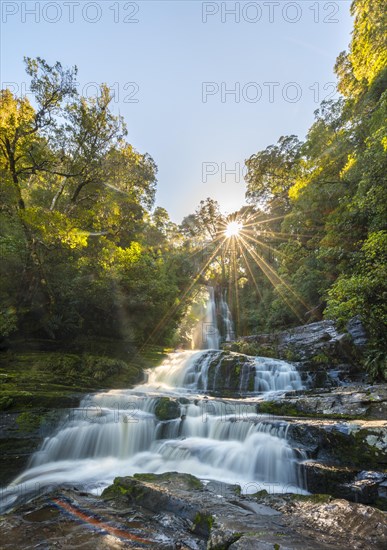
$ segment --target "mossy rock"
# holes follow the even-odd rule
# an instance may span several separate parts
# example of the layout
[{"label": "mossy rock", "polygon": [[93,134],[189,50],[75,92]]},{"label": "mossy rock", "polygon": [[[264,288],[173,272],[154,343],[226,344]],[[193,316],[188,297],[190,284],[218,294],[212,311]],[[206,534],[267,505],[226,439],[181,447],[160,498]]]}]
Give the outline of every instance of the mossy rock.
[{"label": "mossy rock", "polygon": [[6,410],[12,407],[13,403],[13,398],[9,396],[4,396],[0,397],[0,410]]},{"label": "mossy rock", "polygon": [[131,502],[148,507],[146,501],[144,504],[144,499],[147,500],[146,497],[151,497],[151,492],[144,483],[130,476],[126,477],[119,477],[115,478],[113,484],[105,489],[101,495],[104,500],[116,500],[119,502],[123,500],[127,503],[128,499]]},{"label": "mossy rock", "polygon": [[249,364],[249,370],[246,382],[246,391],[254,391],[254,385],[255,372],[253,364],[248,358],[243,355],[229,352],[222,352],[222,355],[211,362],[208,371],[208,389],[218,392],[221,392],[223,396],[231,396],[240,391],[241,377],[244,365]]},{"label": "mossy rock", "polygon": [[290,495],[291,500],[295,501],[304,502],[308,502],[314,504],[324,504],[328,503],[333,500],[332,496],[328,494],[321,494],[317,493],[315,494],[310,495],[294,494]]},{"label": "mossy rock", "polygon": [[25,411],[19,414],[16,420],[16,422],[20,430],[27,433],[32,432],[38,429],[43,421],[44,416],[40,414],[35,410],[33,411]]},{"label": "mossy rock", "polygon": [[[180,474],[176,472],[170,472],[163,474],[137,474],[132,477],[118,477],[114,479],[114,483],[103,491],[102,495],[102,499],[109,500],[113,500],[120,505],[135,504],[155,512],[162,510],[176,515],[189,520],[193,523],[199,511],[197,503],[189,501],[193,490],[201,490],[202,486],[199,480],[188,474]],[[204,529],[208,523],[204,522],[204,527],[198,517],[197,530]],[[167,489],[173,488],[173,492]]]},{"label": "mossy rock", "polygon": [[192,531],[203,536],[208,537],[213,526],[215,522],[213,515],[209,514],[206,514],[198,512],[195,516],[193,522],[193,526]]},{"label": "mossy rock", "polygon": [[189,474],[173,472],[167,472],[162,474],[146,473],[138,473],[133,475],[133,478],[137,480],[158,485],[167,485],[173,482],[174,486],[178,485],[180,489],[193,490],[203,490],[203,485],[201,481],[193,475]]},{"label": "mossy rock", "polygon": [[283,416],[299,416],[301,415],[298,411],[295,406],[290,404],[286,403],[271,401],[264,401],[257,404],[257,414],[269,414]]},{"label": "mossy rock", "polygon": [[372,468],[376,468],[380,465],[386,466],[387,462],[386,443],[386,435],[381,431],[369,429],[360,429],[356,431],[353,431],[348,435],[336,430],[329,433],[329,443],[333,454],[340,462],[367,469]]},{"label": "mossy rock", "polygon": [[40,407],[52,408],[78,406],[80,394],[106,388],[125,388],[141,381],[143,376],[141,367],[136,364],[130,364],[114,357],[96,356],[88,354],[79,355],[59,352],[45,351],[31,351],[19,353],[9,351],[3,354],[0,369],[1,382],[0,395],[0,410],[21,411],[29,408]]},{"label": "mossy rock", "polygon": [[188,405],[190,404],[190,400],[184,397],[180,397],[179,399],[179,403],[184,405]]},{"label": "mossy rock", "polygon": [[159,398],[154,411],[157,418],[161,421],[166,421],[175,419],[180,417],[181,414],[180,409],[179,401],[166,397]]}]

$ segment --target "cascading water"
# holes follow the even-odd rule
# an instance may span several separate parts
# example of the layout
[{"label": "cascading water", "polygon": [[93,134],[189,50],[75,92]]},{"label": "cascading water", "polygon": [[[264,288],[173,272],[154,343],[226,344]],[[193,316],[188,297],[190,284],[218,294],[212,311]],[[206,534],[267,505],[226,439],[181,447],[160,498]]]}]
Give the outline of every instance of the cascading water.
[{"label": "cascading water", "polygon": [[255,381],[254,388],[255,392],[267,392],[283,390],[299,390],[303,388],[301,378],[298,372],[294,366],[284,361],[263,357],[257,357],[255,360]]},{"label": "cascading water", "polygon": [[220,309],[222,321],[222,324],[224,332],[224,338],[227,343],[235,339],[235,335],[234,326],[231,313],[227,302],[222,293],[220,300]]},{"label": "cascading water", "polygon": [[220,341],[220,335],[217,322],[217,313],[215,299],[215,293],[214,288],[209,286],[207,289],[207,302],[193,331],[191,336],[193,349],[219,349]]},{"label": "cascading water", "polygon": [[219,349],[220,341],[220,337],[217,323],[217,319],[215,297],[215,292],[213,287],[208,287],[209,294],[209,298],[207,304],[205,319],[203,325],[202,331],[203,343],[203,349]]},{"label": "cascading water", "polygon": [[[3,502],[8,509],[20,496],[21,486],[24,495],[39,488],[68,483],[75,484],[96,492],[111,483],[116,476],[147,472],[160,473],[171,471],[188,472],[200,478],[240,484],[247,493],[265,489],[271,492],[288,491],[303,491],[304,486],[298,464],[302,456],[299,451],[294,450],[286,439],[286,422],[264,415],[257,415],[254,401],[211,399],[199,393],[208,387],[208,371],[210,363],[221,359],[221,352],[214,350],[176,352],[171,354],[160,367],[150,370],[147,383],[130,390],[111,390],[86,397],[78,409],[73,410],[54,435],[45,440],[41,449],[34,455],[28,468],[3,492]],[[287,372],[278,367],[287,363],[257,358],[256,365],[266,365],[265,369],[256,370],[256,387],[269,390],[294,384],[294,370]],[[177,408],[176,418],[161,421],[156,412],[161,398]]]}]

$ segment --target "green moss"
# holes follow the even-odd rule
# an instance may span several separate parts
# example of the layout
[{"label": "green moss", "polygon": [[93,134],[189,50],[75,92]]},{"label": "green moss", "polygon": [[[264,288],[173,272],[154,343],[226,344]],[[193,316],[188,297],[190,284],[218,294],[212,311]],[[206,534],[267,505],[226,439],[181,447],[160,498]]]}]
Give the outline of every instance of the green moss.
[{"label": "green moss", "polygon": [[77,394],[108,388],[125,388],[141,381],[142,377],[142,369],[139,361],[129,363],[113,357],[45,351],[29,351],[21,353],[7,352],[2,353],[2,360],[0,368],[0,410],[12,410],[17,411],[38,406],[48,408],[65,406],[77,406],[78,400],[73,397]]},{"label": "green moss", "polygon": [[180,407],[178,401],[172,399],[167,397],[159,398],[155,408],[155,415],[159,420],[164,421],[175,419],[180,417]]},{"label": "green moss", "polygon": [[113,484],[107,487],[102,493],[101,498],[108,500],[116,500],[116,499],[120,500],[124,497],[132,497],[134,492],[134,488],[129,484],[125,483],[125,479],[118,477],[114,479]]},{"label": "green moss", "polygon": [[387,498],[384,498],[380,497],[379,499],[378,497],[372,505],[373,506],[383,511],[387,511]]},{"label": "green moss", "polygon": [[295,416],[299,416],[300,414],[294,406],[286,403],[279,403],[272,401],[265,401],[257,404],[257,411],[258,413],[278,415]]},{"label": "green moss", "polygon": [[235,346],[237,349],[232,350],[243,354],[251,356],[274,357],[278,357],[278,350],[270,345],[261,345],[252,342],[238,341]]},{"label": "green moss", "polygon": [[175,472],[167,472],[162,474],[144,473],[137,473],[132,476],[136,480],[151,483],[155,483],[160,484],[166,482],[184,483],[186,487],[190,489],[201,490],[203,487],[202,483],[199,479],[194,476],[190,474],[178,474]]},{"label": "green moss", "polygon": [[203,484],[202,483],[199,479],[194,476],[193,476],[190,474],[185,474],[190,477],[188,477],[190,487],[194,489],[200,490],[203,488]]},{"label": "green moss", "polygon": [[0,410],[6,410],[10,408],[13,404],[13,398],[9,396],[4,396],[0,397]]},{"label": "green moss", "polygon": [[133,475],[133,478],[138,480],[140,481],[149,482],[153,482],[157,481],[158,476],[157,474],[149,473],[137,473]]},{"label": "green moss", "polygon": [[372,430],[364,429],[359,430],[348,435],[344,434],[338,431],[331,433],[331,438],[332,452],[340,462],[346,463],[354,466],[368,468],[377,468],[379,464],[385,464],[385,453],[382,449],[368,443],[367,438],[373,435],[378,438],[381,437],[379,433],[372,434]]},{"label": "green moss", "polygon": [[300,358],[298,353],[294,350],[290,348],[289,348],[285,350],[282,355],[282,359],[286,360],[287,361],[298,361]]},{"label": "green moss", "polygon": [[193,531],[196,532],[202,533],[206,535],[208,535],[210,532],[214,524],[214,518],[212,515],[208,514],[203,514],[199,512],[195,515],[195,517],[193,522],[194,526]]},{"label": "green moss", "polygon": [[324,353],[320,353],[315,355],[310,358],[310,361],[315,364],[322,364],[326,365],[331,362],[330,358],[326,355]]},{"label": "green moss", "polygon": [[36,411],[32,412],[26,411],[18,415],[16,422],[19,428],[23,432],[31,432],[39,428],[43,419],[43,416],[36,413]]},{"label": "green moss", "polygon": [[317,494],[308,495],[292,494],[290,498],[293,500],[297,501],[306,502],[310,502],[316,504],[323,504],[328,503],[332,500],[333,496],[326,494],[321,494],[315,493]]},{"label": "green moss", "polygon": [[268,496],[270,494],[266,491],[268,490],[262,490],[250,495],[252,497],[258,499]]},{"label": "green moss", "polygon": [[240,496],[241,494],[241,486],[237,484],[235,485],[234,485],[232,490],[235,495]]}]

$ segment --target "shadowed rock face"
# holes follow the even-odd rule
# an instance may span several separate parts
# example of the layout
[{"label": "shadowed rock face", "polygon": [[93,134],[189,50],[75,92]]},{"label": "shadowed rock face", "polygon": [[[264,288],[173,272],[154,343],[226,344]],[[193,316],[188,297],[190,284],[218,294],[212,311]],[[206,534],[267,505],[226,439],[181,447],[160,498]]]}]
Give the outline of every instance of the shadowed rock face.
[{"label": "shadowed rock face", "polygon": [[228,548],[233,550],[262,549],[317,550],[382,548],[387,541],[386,514],[376,509],[342,500],[335,500],[326,495],[268,495],[265,491],[252,495],[239,495],[238,487],[219,483],[202,483],[192,475],[173,473],[157,475],[140,475],[115,479],[114,484],[105,490],[101,497],[62,488],[24,505],[11,515],[1,518],[2,548],[7,549],[36,547],[42,543],[48,548],[82,548],[93,550],[115,548],[148,548],[164,550],[180,549],[193,550],[217,550]]}]

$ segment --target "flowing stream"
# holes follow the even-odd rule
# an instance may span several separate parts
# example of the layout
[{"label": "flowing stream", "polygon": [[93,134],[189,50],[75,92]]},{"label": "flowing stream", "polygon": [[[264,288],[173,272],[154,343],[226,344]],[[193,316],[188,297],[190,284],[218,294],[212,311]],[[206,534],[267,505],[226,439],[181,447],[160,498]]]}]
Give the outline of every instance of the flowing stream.
[{"label": "flowing stream", "polygon": [[[255,371],[255,391],[243,399],[216,399],[207,396],[209,365],[215,361],[221,362],[221,351],[214,349],[171,353],[160,366],[149,371],[147,382],[129,390],[110,390],[85,397],[78,408],[71,411],[53,435],[45,440],[40,450],[34,454],[28,468],[4,491],[3,500],[8,508],[24,493],[62,484],[76,485],[97,493],[113,481],[114,477],[148,472],[159,473],[174,471],[190,473],[202,479],[240,484],[243,492],[254,492],[264,489],[270,492],[304,492],[305,486],[300,471],[299,463],[304,457],[301,451],[294,449],[287,440],[287,423],[279,418],[256,414],[256,400],[262,398],[262,392],[302,388],[300,377],[294,367],[282,361],[258,357],[253,359]],[[177,412],[171,420],[160,420],[156,413],[160,403],[174,407]],[[209,348],[219,336],[215,325],[208,342]],[[242,370],[240,377],[242,386],[244,374]],[[213,310],[209,307],[207,311],[213,316]]]}]

